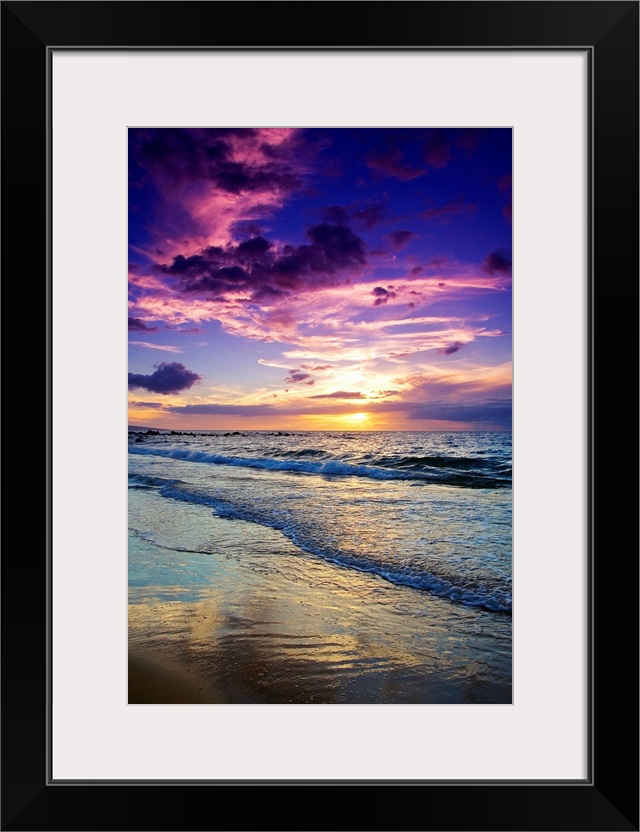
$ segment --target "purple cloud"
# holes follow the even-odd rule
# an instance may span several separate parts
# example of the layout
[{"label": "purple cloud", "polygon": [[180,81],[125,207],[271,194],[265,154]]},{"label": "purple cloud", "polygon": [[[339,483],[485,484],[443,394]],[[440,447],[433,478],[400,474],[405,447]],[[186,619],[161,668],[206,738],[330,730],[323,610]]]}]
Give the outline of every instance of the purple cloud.
[{"label": "purple cloud", "polygon": [[132,317],[128,317],[128,331],[140,331],[153,332],[158,331],[158,326],[151,327],[147,326],[147,325],[143,319]]},{"label": "purple cloud", "polygon": [[490,253],[485,259],[483,265],[483,269],[489,274],[501,274],[510,275],[512,271],[512,261],[508,253],[503,250],[499,250]]},{"label": "purple cloud", "polygon": [[358,221],[365,230],[372,230],[382,219],[385,211],[385,207],[382,203],[370,202],[359,207],[354,207],[352,215],[354,219]]},{"label": "purple cloud", "polygon": [[309,373],[305,373],[298,371],[291,371],[285,380],[285,383],[304,383],[308,385],[313,385],[314,381]]},{"label": "purple cloud", "polygon": [[248,128],[228,129],[163,129],[133,129],[129,130],[130,140],[135,157],[141,166],[152,171],[155,177],[168,184],[174,181],[209,179],[219,190],[234,194],[259,191],[276,191],[291,190],[301,183],[296,172],[292,156],[275,147],[262,146],[263,156],[259,164],[234,160],[233,141],[245,142],[258,139],[259,131]]},{"label": "purple cloud", "polygon": [[403,151],[397,146],[391,146],[384,149],[376,150],[371,151],[366,158],[366,163],[375,174],[395,178],[401,181],[408,181],[422,176],[426,171],[420,168],[416,168],[404,160]]},{"label": "purple cloud", "polygon": [[[512,188],[512,174],[507,174],[500,178],[497,183],[499,191],[502,193],[506,193],[511,194]],[[512,223],[512,203],[510,202],[504,206],[502,210],[503,216],[507,222]]]},{"label": "purple cloud", "polygon": [[255,236],[239,244],[236,250],[236,256],[238,260],[251,263],[258,261],[263,261],[268,252],[272,248],[272,244],[262,236]]},{"label": "purple cloud", "polygon": [[338,205],[333,205],[325,207],[324,211],[324,216],[325,220],[331,223],[342,225],[348,224],[351,215],[346,207]]},{"label": "purple cloud", "polygon": [[485,133],[489,132],[487,128],[465,128],[458,132],[454,143],[457,148],[466,152],[467,157],[470,158],[478,148],[481,139]]},{"label": "purple cloud", "polygon": [[424,150],[424,162],[437,170],[445,167],[455,157],[445,136],[440,133],[436,133],[427,140]]},{"label": "purple cloud", "polygon": [[427,262],[426,267],[430,269],[439,269],[447,264],[447,258],[443,257],[434,257]]},{"label": "purple cloud", "polygon": [[387,303],[391,299],[396,298],[396,293],[382,287],[375,287],[371,294],[375,296],[374,306],[379,306]]},{"label": "purple cloud", "polygon": [[329,206],[324,209],[324,216],[326,221],[340,225],[345,225],[354,220],[363,229],[368,231],[373,229],[382,221],[385,210],[385,203],[377,201],[357,201],[346,206],[336,205]]},{"label": "purple cloud", "polygon": [[449,202],[442,206],[430,208],[419,215],[426,220],[433,220],[447,218],[455,216],[472,214],[477,210],[477,206],[472,203],[465,203],[463,199],[459,198],[456,202]]},{"label": "purple cloud", "polygon": [[167,395],[168,394],[177,393],[190,388],[203,377],[187,369],[183,364],[177,362],[169,363],[163,362],[156,365],[157,369],[151,375],[128,373],[128,385],[129,389],[143,388],[151,392]]},{"label": "purple cloud", "polygon": [[450,355],[455,353],[461,349],[464,345],[460,342],[453,342],[453,343],[443,348],[437,350],[437,353],[446,355]]},{"label": "purple cloud", "polygon": [[168,407],[166,411],[188,415],[223,415],[244,416],[248,417],[255,416],[269,415],[278,411],[275,407],[267,404],[251,405],[215,404],[194,404]]},{"label": "purple cloud", "polygon": [[329,394],[320,394],[308,397],[312,399],[364,399],[367,397],[360,392],[337,391]]},{"label": "purple cloud", "polygon": [[286,245],[278,252],[270,242],[261,236],[252,238],[236,246],[232,245],[227,247],[210,246],[198,254],[187,257],[180,255],[176,256],[171,264],[158,267],[159,272],[179,277],[178,292],[203,294],[209,297],[220,298],[230,291],[245,291],[255,303],[282,298],[293,291],[303,291],[340,283],[340,273],[362,266],[367,261],[363,241],[346,226],[323,223],[306,229],[310,243],[298,246]]},{"label": "purple cloud", "polygon": [[[410,420],[423,419],[487,423],[510,429],[512,408],[510,399],[506,398],[463,403],[394,401],[367,402],[367,410],[374,413],[397,412],[405,412]],[[178,405],[167,407],[165,411],[185,415],[223,415],[249,417],[256,416],[266,416],[276,414],[294,416],[310,412],[306,407],[288,407],[284,410],[271,404],[241,405],[209,403],[205,404]],[[357,412],[354,408],[358,407],[356,398],[350,403],[340,403],[335,395],[326,397],[335,401],[328,401],[326,405],[318,404],[312,411],[317,414],[341,414]],[[396,395],[398,391],[383,391],[382,396]],[[306,397],[312,399],[321,397]]]},{"label": "purple cloud", "polygon": [[247,235],[251,237],[262,235],[262,227],[256,222],[239,222],[234,225],[234,231],[236,234]]},{"label": "purple cloud", "polygon": [[476,404],[456,404],[434,403],[416,405],[407,412],[407,418],[412,420],[423,419],[468,422],[481,422],[498,424],[510,429],[512,422],[512,400],[490,399]]},{"label": "purple cloud", "polygon": [[386,237],[390,242],[394,249],[400,249],[406,245],[410,240],[416,237],[414,232],[407,230],[398,230],[387,234]]}]

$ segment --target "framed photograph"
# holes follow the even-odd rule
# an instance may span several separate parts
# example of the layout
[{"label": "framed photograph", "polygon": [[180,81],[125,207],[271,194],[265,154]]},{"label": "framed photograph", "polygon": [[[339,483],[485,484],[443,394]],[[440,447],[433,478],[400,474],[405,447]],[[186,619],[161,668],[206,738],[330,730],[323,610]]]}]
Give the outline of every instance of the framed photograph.
[{"label": "framed photograph", "polygon": [[[47,522],[38,546],[4,552],[3,829],[359,828],[638,830],[637,702],[637,500],[620,473],[636,454],[637,396],[620,391],[616,363],[637,392],[638,225],[638,2],[280,3],[54,3],[3,2],[5,275],[41,275],[39,325],[44,331],[46,426],[34,421],[46,467],[39,509]],[[349,789],[349,817],[318,796],[325,790]],[[13,493],[33,494],[34,474],[20,466]],[[257,801],[238,802],[238,789],[250,790]],[[621,736],[633,751],[620,759]]]},{"label": "framed photograph", "polygon": [[129,127],[128,496],[129,635],[128,704],[291,705],[503,705],[512,703],[512,501],[511,496],[512,128],[346,127],[331,128]]}]

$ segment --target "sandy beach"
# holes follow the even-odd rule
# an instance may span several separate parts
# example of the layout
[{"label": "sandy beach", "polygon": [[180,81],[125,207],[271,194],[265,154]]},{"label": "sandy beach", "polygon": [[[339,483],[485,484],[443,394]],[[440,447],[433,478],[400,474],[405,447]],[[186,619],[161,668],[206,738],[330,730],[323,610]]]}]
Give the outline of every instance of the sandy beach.
[{"label": "sandy beach", "polygon": [[[243,538],[245,558],[208,559],[215,570],[207,587],[189,593],[187,599],[169,599],[166,587],[132,588],[129,611],[129,704],[302,703],[503,703],[511,701],[509,623],[505,617],[503,639],[497,638],[494,616],[386,582],[374,576],[307,559],[285,575],[260,562],[274,532],[246,524],[239,531]],[[182,552],[181,561],[187,572],[201,556]]]},{"label": "sandy beach", "polygon": [[128,704],[204,704],[221,703],[226,702],[209,677],[184,665],[177,655],[172,655],[167,651],[135,648],[129,649],[128,662]]}]

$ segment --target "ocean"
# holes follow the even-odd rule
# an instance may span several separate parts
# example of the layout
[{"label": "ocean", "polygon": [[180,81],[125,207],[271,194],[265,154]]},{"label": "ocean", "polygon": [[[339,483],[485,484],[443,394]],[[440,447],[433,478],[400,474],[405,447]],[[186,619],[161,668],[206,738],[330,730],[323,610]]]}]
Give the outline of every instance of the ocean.
[{"label": "ocean", "polygon": [[202,702],[249,703],[505,704],[511,701],[512,663],[512,547],[511,432],[352,432],[196,431],[148,433],[142,429],[129,432],[129,647],[194,674]]}]

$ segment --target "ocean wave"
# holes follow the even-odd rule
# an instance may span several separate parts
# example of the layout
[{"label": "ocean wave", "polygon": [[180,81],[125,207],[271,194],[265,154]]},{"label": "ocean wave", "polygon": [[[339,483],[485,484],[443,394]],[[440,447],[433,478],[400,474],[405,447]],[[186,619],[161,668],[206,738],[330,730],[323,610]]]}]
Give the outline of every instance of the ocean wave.
[{"label": "ocean wave", "polygon": [[[250,468],[269,471],[281,471],[304,474],[345,477],[350,476],[381,480],[418,480],[423,482],[471,488],[501,488],[510,487],[511,481],[497,471],[489,473],[469,470],[473,461],[476,470],[485,461],[451,457],[402,457],[396,458],[382,457],[375,460],[377,464],[371,465],[335,459],[317,459],[261,457],[248,457],[230,456],[183,448],[147,447],[129,446],[129,454],[154,455],[194,462]],[[299,451],[295,454],[310,456],[325,453],[320,451]],[[465,474],[461,472],[461,468],[467,469]],[[445,466],[444,459],[450,464]]]},{"label": "ocean wave", "polygon": [[298,527],[288,519],[248,505],[239,505],[187,486],[175,480],[161,488],[160,493],[165,497],[208,507],[214,510],[218,517],[229,520],[241,520],[269,527],[281,532],[303,551],[345,568],[376,575],[396,585],[409,587],[430,593],[470,607],[476,607],[510,615],[512,611],[512,600],[510,586],[484,583],[466,576],[438,575],[409,564],[397,565],[378,560],[371,556],[355,556],[334,547],[324,547],[308,539],[302,528]]},{"label": "ocean wave", "polygon": [[128,478],[129,487],[140,489],[156,489],[171,484],[180,482],[181,480],[162,478],[149,475],[137,474],[130,474]]}]

